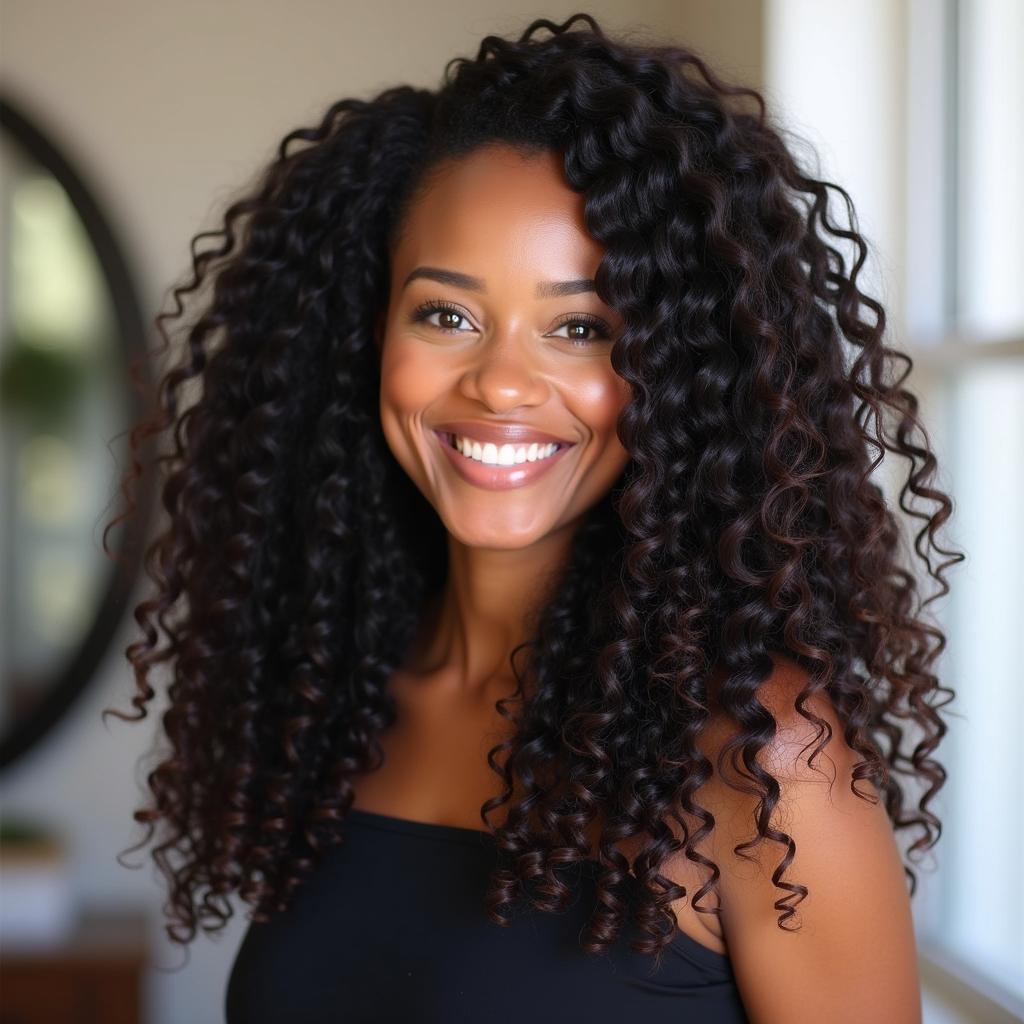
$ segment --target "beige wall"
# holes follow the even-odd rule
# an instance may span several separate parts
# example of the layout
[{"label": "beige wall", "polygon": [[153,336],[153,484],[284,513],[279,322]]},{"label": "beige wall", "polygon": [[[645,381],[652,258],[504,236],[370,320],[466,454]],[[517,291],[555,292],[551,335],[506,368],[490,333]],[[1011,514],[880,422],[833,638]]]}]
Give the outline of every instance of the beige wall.
[{"label": "beige wall", "polygon": [[[386,0],[368,5],[324,0],[292,0],[286,3],[181,0],[174,4],[97,0],[82,5],[65,0],[6,0],[2,6],[2,81],[6,90],[45,121],[91,179],[132,252],[146,299],[156,307],[170,284],[187,266],[188,239],[201,225],[211,227],[224,200],[274,151],[281,137],[296,126],[314,123],[328,104],[343,95],[362,95],[400,80],[433,88],[449,56],[472,53],[484,33],[516,33],[533,17],[564,18],[579,8],[564,3],[545,8],[505,3],[489,6],[473,0]],[[640,0],[634,3],[596,3],[585,7],[610,30],[631,24],[704,49],[726,69],[761,80],[761,0]]]},{"label": "beige wall", "polygon": [[[484,33],[516,33],[534,16],[562,19],[579,9],[574,3],[537,7],[475,0],[380,0],[371,4],[302,0],[274,3],[184,0],[176,4],[119,0],[5,0],[0,11],[0,82],[6,95],[40,120],[90,183],[124,242],[150,323],[188,263],[188,242],[199,229],[219,226],[219,210],[295,126],[314,123],[328,103],[344,95],[360,95],[399,81],[435,86],[446,58],[472,53]],[[134,636],[126,622],[93,686],[54,732],[1,779],[5,807],[37,810],[64,829],[73,848],[76,891],[87,901],[141,901],[153,908],[156,960],[164,970],[182,963],[181,953],[163,941],[158,918],[163,892],[146,855],[130,857],[144,869],[133,873],[118,866],[114,855],[139,837],[131,820],[145,766],[138,760],[151,738],[153,719],[135,727],[98,717],[106,706],[125,707],[132,683],[121,651]],[[722,69],[758,86],[762,76],[762,0],[636,0],[630,4],[594,3],[585,7],[610,30],[631,25],[703,50]],[[227,973],[244,925],[240,913],[217,942],[199,938],[193,945],[190,962],[178,973],[151,973],[146,987],[154,1024],[219,1020]]]}]

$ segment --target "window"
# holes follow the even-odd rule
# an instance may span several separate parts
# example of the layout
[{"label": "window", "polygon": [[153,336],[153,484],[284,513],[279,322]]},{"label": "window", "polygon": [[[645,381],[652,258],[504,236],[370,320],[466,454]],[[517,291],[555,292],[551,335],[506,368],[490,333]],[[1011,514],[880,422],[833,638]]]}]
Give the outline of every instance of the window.
[{"label": "window", "polygon": [[925,422],[943,468],[942,487],[953,494],[954,514],[945,534],[968,558],[948,573],[953,592],[935,606],[949,643],[937,671],[957,692],[957,700],[944,711],[951,728],[938,753],[951,776],[935,804],[944,832],[935,850],[938,870],[918,873],[923,891],[915,909],[921,951],[939,982],[965,1003],[973,996],[1024,1018],[1024,535],[1024,130],[1024,66],[1018,56],[1024,41],[1024,4],[1017,0],[910,0],[908,7],[907,113],[906,334],[900,345],[915,359],[910,385],[922,399]]},{"label": "window", "polygon": [[[958,698],[941,712],[950,728],[937,753],[950,777],[932,806],[943,822],[943,834],[929,855],[912,863],[919,883],[914,903],[927,1024],[989,1024],[1024,1020],[1024,504],[1024,130],[1024,0],[862,0],[854,4],[823,4],[810,0],[765,0],[765,95],[787,129],[813,145],[823,178],[841,184],[851,195],[870,254],[857,283],[886,306],[888,344],[906,351],[915,362],[907,385],[921,401],[919,413],[941,465],[936,484],[953,497],[954,509],[939,538],[968,556],[945,572],[952,592],[925,607],[948,638],[935,670]],[[876,471],[893,509],[909,464],[890,455]],[[934,581],[915,558],[924,595],[936,592]],[[847,223],[841,203],[833,193],[829,201],[839,224]],[[920,832],[900,830],[903,850]],[[922,522],[906,517],[911,542]],[[854,253],[836,242],[851,264]],[[912,502],[930,513],[932,502]]]}]

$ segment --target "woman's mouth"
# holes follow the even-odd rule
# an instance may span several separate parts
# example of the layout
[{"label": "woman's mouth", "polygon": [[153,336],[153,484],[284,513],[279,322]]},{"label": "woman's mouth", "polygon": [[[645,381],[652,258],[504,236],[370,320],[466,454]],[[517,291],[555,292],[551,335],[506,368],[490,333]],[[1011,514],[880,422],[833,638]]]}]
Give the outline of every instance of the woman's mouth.
[{"label": "woman's mouth", "polygon": [[[454,468],[464,480],[478,487],[496,490],[515,488],[529,484],[552,469],[575,444],[552,443],[504,445],[474,441],[434,429],[433,433]],[[457,442],[462,448],[461,452],[456,446]]]}]

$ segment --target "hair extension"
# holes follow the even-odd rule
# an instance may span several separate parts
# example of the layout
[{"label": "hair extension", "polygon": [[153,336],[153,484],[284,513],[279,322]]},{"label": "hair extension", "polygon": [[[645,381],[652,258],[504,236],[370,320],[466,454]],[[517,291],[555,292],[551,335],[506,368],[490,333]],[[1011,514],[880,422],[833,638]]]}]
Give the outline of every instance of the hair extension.
[{"label": "hair extension", "polygon": [[[787,848],[775,880],[784,925],[807,888],[778,878],[794,858],[794,843],[771,823],[778,781],[754,761],[775,734],[775,717],[755,698],[776,653],[794,660],[808,675],[796,709],[830,739],[831,727],[802,705],[815,692],[827,693],[860,757],[854,777],[871,779],[896,829],[918,828],[909,856],[930,849],[942,833],[930,804],[946,773],[932,756],[947,728],[938,710],[954,696],[930,669],[946,643],[924,606],[948,590],[936,540],[952,501],[932,484],[937,464],[905,382],[909,358],[885,345],[886,314],[856,283],[868,250],[842,187],[808,176],[756,92],[721,80],[695,52],[681,46],[609,36],[585,13],[559,24],[538,18],[516,39],[484,38],[475,57],[454,58],[436,91],[403,86],[331,104],[316,127],[292,130],[246,195],[230,203],[221,229],[193,237],[191,279],[173,289],[174,309],[155,318],[167,352],[168,326],[194,296],[199,311],[159,385],[158,412],[132,433],[132,447],[156,435],[167,445],[155,462],[165,524],[146,550],[145,569],[156,590],[134,609],[143,636],[125,650],[135,676],[132,722],[157,695],[150,674],[166,663],[165,747],[147,778],[153,802],[134,814],[170,887],[168,936],[186,946],[200,929],[218,931],[233,914],[227,896],[236,891],[261,919],[285,906],[327,846],[343,841],[353,777],[381,764],[380,735],[397,717],[388,687],[426,602],[444,584],[446,532],[386,446],[376,410],[381,383],[372,338],[375,315],[388,305],[389,255],[407,211],[441,162],[500,141],[528,151],[557,150],[570,186],[584,196],[586,229],[605,247],[597,276],[598,295],[622,314],[610,359],[632,388],[617,431],[631,459],[610,493],[589,512],[536,614],[514,698],[497,702],[516,734],[489,752],[504,792],[480,808],[485,815],[509,803],[506,823],[494,832],[507,861],[482,895],[490,920],[520,896],[541,912],[564,908],[571,894],[562,870],[588,855],[585,826],[604,816],[597,904],[581,945],[597,953],[613,942],[629,915],[649,937],[634,948],[661,956],[685,888],[667,883],[658,866],[680,850],[709,869],[694,905],[716,890],[717,866],[694,849],[714,818],[693,799],[714,768],[697,747],[713,700],[739,725],[725,752],[744,762],[760,797],[755,842],[771,839]],[[924,600],[894,511],[870,476],[887,451],[910,461],[900,509],[924,522],[913,546],[941,593]],[[614,848],[620,838],[644,838],[644,853],[632,865]],[[846,201],[849,229],[829,214],[829,189]],[[675,813],[682,807],[705,824],[691,835]],[[139,459],[124,474],[125,493],[143,477]],[[624,898],[631,868],[640,884],[640,900]],[[915,808],[899,775],[923,789]],[[842,240],[856,253],[850,266],[833,242]],[[930,513],[912,507],[910,495],[935,503]]]}]

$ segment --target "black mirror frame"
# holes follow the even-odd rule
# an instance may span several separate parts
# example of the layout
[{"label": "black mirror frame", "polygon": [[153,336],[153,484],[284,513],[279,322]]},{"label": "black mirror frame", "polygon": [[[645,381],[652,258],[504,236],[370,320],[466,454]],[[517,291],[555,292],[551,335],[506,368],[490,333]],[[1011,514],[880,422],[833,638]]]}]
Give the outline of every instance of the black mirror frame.
[{"label": "black mirror frame", "polygon": [[[5,131],[61,184],[76,210],[92,244],[111,297],[124,371],[124,390],[130,423],[121,437],[150,412],[145,397],[152,394],[152,369],[146,349],[147,334],[135,283],[114,232],[86,184],[67,159],[40,128],[5,95],[0,95],[0,130]],[[120,547],[112,547],[114,558],[108,558],[107,577],[93,622],[85,632],[78,648],[59,672],[38,706],[5,737],[0,737],[0,772],[37,743],[67,712],[94,677],[118,629],[142,563],[143,549],[156,499],[150,488],[142,487],[133,503],[133,514],[110,534],[120,540]],[[147,442],[142,450],[149,456],[152,446]],[[112,439],[103,439],[110,448]],[[123,466],[118,464],[119,480]]]}]

